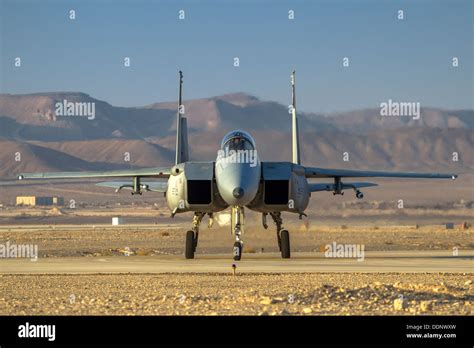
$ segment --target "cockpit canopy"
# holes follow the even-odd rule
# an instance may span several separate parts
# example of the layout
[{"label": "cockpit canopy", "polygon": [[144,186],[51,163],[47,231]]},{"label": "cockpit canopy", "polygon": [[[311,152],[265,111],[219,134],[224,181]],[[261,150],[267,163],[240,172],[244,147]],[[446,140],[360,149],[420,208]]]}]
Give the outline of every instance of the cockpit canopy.
[{"label": "cockpit canopy", "polygon": [[255,143],[253,139],[249,133],[239,130],[235,130],[237,131],[232,131],[226,134],[223,139],[221,144],[221,148],[227,152],[232,150],[236,151],[241,150],[255,150]]}]

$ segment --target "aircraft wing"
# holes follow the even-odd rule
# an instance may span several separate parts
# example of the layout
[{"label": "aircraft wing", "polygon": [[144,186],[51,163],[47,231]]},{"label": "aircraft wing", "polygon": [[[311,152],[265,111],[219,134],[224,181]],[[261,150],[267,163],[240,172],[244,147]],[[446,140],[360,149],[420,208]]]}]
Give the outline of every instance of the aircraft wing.
[{"label": "aircraft wing", "polygon": [[156,167],[154,168],[119,170],[112,171],[74,172],[52,172],[22,173],[18,175],[18,180],[29,179],[60,179],[93,178],[99,178],[112,177],[116,178],[135,177],[165,178],[170,176],[170,167]]},{"label": "aircraft wing", "polygon": [[[310,192],[327,191],[335,191],[337,186],[333,183],[309,183],[308,186]],[[366,182],[353,182],[349,183],[343,183],[342,186],[342,190],[351,189],[356,189],[360,188],[378,186],[377,184]]]},{"label": "aircraft wing", "polygon": [[456,179],[458,175],[454,174],[430,173],[395,172],[373,171],[345,170],[347,169],[330,169],[311,167],[305,167],[305,173],[307,178],[318,178],[341,177],[381,177],[404,178],[417,178],[440,179]]},{"label": "aircraft wing", "polygon": [[[123,189],[128,189],[133,190],[133,185],[130,184],[130,182],[118,181],[110,181],[106,182],[102,182],[95,184],[98,186],[113,188],[117,191],[119,191]],[[155,181],[151,182],[141,182],[141,186],[145,188],[146,191],[161,192],[166,192],[167,188],[167,182],[162,182]]]}]

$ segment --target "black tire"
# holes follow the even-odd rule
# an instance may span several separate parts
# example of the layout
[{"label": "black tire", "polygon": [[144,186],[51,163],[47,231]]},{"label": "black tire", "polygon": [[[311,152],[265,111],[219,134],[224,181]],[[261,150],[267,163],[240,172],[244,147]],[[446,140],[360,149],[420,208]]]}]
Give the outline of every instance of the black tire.
[{"label": "black tire", "polygon": [[242,244],[240,242],[236,242],[234,243],[233,252],[233,258],[236,262],[237,261],[241,260],[242,252]]},{"label": "black tire", "polygon": [[186,237],[185,254],[185,258],[188,259],[194,259],[195,244],[195,240],[194,231],[190,231],[192,230],[188,231],[187,230]]},{"label": "black tire", "polygon": [[280,232],[281,242],[281,252],[282,258],[290,258],[290,242],[289,233],[287,230],[283,230]]},{"label": "black tire", "polygon": [[194,247],[194,252],[196,252],[198,241],[198,233],[195,233],[194,236],[194,245],[193,243]]}]

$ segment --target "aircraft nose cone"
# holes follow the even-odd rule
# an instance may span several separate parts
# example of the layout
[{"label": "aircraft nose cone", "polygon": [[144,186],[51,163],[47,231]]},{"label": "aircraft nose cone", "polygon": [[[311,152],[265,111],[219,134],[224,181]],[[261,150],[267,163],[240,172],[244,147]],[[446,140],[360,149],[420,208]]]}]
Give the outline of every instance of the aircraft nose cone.
[{"label": "aircraft nose cone", "polygon": [[234,189],[232,193],[234,197],[238,199],[243,197],[244,195],[244,191],[241,187],[238,187],[234,188]]}]

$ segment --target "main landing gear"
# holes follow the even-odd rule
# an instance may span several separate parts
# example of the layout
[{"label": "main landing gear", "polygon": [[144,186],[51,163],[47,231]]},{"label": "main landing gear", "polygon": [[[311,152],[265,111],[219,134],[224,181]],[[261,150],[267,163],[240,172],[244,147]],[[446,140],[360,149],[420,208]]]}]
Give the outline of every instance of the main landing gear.
[{"label": "main landing gear", "polygon": [[[199,212],[195,212],[194,215],[192,225],[192,230],[187,231],[186,235],[185,254],[185,259],[194,259],[194,254],[196,250],[198,242],[199,231],[199,227],[202,220],[206,213]],[[212,215],[210,215],[210,219],[209,228],[212,224]]]},{"label": "main landing gear", "polygon": [[[232,207],[231,216],[231,231],[235,238],[235,242],[233,248],[233,259],[237,261],[241,260],[243,249],[243,244],[242,235],[244,231],[244,207],[234,206],[236,207]],[[263,225],[265,229],[268,227],[266,223],[266,217],[269,213],[276,225],[277,240],[282,259],[283,258],[290,258],[291,254],[290,249],[290,239],[288,230],[282,228],[282,223],[281,212],[272,212],[268,213],[263,213],[262,218]],[[193,217],[192,230],[187,231],[186,235],[185,254],[185,259],[193,259],[198,244],[199,228],[201,222],[206,213],[200,212],[195,212]],[[212,213],[209,213],[209,227],[211,227],[213,219]]]},{"label": "main landing gear", "polygon": [[[282,228],[282,224],[283,224],[281,216],[281,212],[269,212],[272,218],[276,225],[277,239],[278,244],[281,254],[282,258],[290,258],[291,255],[290,250],[290,239],[288,230]],[[266,217],[267,213],[263,213],[263,225],[266,229],[268,227],[266,223]]]}]

